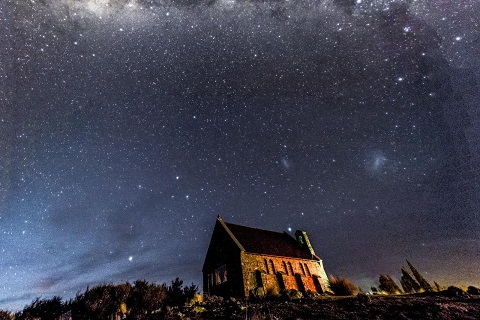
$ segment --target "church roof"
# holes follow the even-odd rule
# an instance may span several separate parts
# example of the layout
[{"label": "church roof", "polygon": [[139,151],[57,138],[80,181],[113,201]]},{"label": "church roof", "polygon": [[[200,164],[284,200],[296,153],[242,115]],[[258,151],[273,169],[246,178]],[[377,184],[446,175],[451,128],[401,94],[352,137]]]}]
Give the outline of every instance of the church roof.
[{"label": "church roof", "polygon": [[299,243],[291,236],[285,232],[281,233],[272,231],[243,226],[224,222],[225,225],[233,235],[246,252],[270,255],[277,256],[288,257],[313,260],[318,258],[312,256],[308,251],[301,247]]}]

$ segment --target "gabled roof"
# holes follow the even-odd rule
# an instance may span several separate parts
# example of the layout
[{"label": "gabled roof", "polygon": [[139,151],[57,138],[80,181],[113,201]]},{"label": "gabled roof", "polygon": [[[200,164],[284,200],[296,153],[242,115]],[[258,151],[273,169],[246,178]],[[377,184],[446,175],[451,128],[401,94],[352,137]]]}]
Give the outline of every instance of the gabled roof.
[{"label": "gabled roof", "polygon": [[283,231],[283,233],[249,227],[223,222],[220,217],[218,219],[221,223],[225,225],[229,234],[233,235],[233,239],[241,249],[247,252],[277,256],[305,259],[313,260],[312,259],[318,260],[318,257],[311,255],[308,251],[301,247],[299,243],[291,236]]}]

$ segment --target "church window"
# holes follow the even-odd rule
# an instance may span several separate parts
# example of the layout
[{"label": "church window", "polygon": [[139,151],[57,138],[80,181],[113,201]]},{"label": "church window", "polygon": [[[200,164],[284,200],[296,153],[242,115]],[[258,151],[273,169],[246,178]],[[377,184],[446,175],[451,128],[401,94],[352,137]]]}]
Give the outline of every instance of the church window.
[{"label": "church window", "polygon": [[305,264],[305,268],[306,274],[307,276],[311,276],[311,274],[307,264]]},{"label": "church window", "polygon": [[269,260],[270,265],[272,273],[275,274],[276,272],[274,264],[272,260]]},{"label": "church window", "polygon": [[303,275],[305,276],[306,274],[302,263],[299,263],[300,267],[301,270]]},{"label": "church window", "polygon": [[227,269],[225,264],[219,267],[214,270],[214,277],[213,275],[214,284],[217,285],[224,283],[227,281]]},{"label": "church window", "polygon": [[289,262],[288,261],[288,265],[290,272],[291,275],[294,275],[294,272],[292,264]]}]

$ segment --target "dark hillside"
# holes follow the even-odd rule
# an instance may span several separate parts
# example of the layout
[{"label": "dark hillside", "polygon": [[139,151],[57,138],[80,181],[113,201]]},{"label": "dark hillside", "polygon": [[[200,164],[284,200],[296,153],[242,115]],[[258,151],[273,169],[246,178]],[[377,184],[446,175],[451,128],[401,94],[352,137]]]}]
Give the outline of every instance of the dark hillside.
[{"label": "dark hillside", "polygon": [[283,319],[287,320],[308,319],[434,319],[479,319],[480,311],[480,296],[465,295],[456,297],[450,297],[439,295],[422,296],[417,294],[398,296],[370,296],[348,297],[329,297],[318,300],[296,301],[275,301],[239,302],[235,300],[228,300],[211,304],[207,302],[204,305],[181,310],[177,310],[169,315],[169,319],[253,319],[257,320],[268,319]]}]

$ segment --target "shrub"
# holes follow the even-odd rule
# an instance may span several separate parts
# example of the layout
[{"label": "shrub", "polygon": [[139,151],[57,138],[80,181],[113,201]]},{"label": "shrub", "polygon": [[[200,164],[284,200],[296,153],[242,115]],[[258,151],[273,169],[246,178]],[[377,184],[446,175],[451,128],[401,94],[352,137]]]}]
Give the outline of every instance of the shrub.
[{"label": "shrub", "polygon": [[354,295],[358,293],[360,291],[359,288],[348,279],[347,278],[330,276],[329,278],[330,286],[331,290],[333,291],[335,295],[341,296]]},{"label": "shrub", "polygon": [[127,297],[131,294],[132,287],[129,283],[117,285],[109,284],[102,284],[90,289],[89,287],[83,294],[78,294],[76,298],[69,304],[72,311],[73,318],[80,320],[87,320],[106,319],[118,311],[122,304],[126,302]]},{"label": "shrub", "polygon": [[137,320],[144,319],[146,314],[150,314],[153,312],[157,312],[163,308],[168,297],[167,289],[165,285],[159,285],[145,281],[146,280],[140,281],[135,281],[130,294],[126,302],[126,305],[130,312],[129,313],[128,319]]},{"label": "shrub", "polygon": [[19,320],[25,320],[33,318],[43,320],[49,320],[55,318],[63,314],[64,309],[64,305],[60,297],[56,296],[50,299],[42,299],[38,298],[33,301],[30,305],[26,306],[22,312],[18,314],[15,318]]},{"label": "shrub", "polygon": [[13,320],[14,318],[12,314],[10,312],[6,311],[0,310],[0,320]]}]

